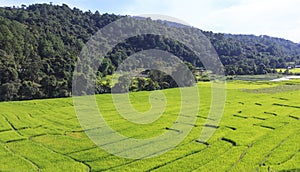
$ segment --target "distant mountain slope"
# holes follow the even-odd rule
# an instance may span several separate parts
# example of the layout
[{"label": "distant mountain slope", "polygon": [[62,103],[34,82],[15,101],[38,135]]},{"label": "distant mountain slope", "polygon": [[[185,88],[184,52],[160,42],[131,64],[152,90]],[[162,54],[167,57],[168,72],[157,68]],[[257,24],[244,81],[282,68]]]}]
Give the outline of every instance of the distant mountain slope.
[{"label": "distant mountain slope", "polygon": [[220,57],[222,62],[225,66],[227,70],[227,74],[257,74],[270,73],[275,68],[286,68],[290,63],[295,64],[299,64],[300,58],[300,45],[287,40],[265,36],[243,35],[221,34],[217,37],[215,36],[219,34],[211,34],[210,38]]},{"label": "distant mountain slope", "polygon": [[[45,4],[35,4],[27,7],[15,8],[12,7],[0,8],[0,100],[14,100],[53,97],[63,97],[71,95],[71,80],[75,62],[82,48],[92,35],[96,33],[99,29],[112,22],[122,17],[111,14],[101,14],[98,12],[84,12],[76,8],[72,9],[65,5],[60,6]],[[202,31],[210,40],[218,53],[222,62],[225,66],[226,74],[232,75],[237,74],[261,74],[275,72],[274,68],[284,68],[290,63],[299,63],[300,59],[300,45],[290,41],[266,36],[260,37],[248,35],[234,35],[209,32]],[[152,35],[141,35],[141,36],[130,39],[125,43],[117,46],[111,54],[110,53],[100,68],[100,77],[111,74],[114,70],[122,61],[135,52],[147,49],[156,48],[169,51],[195,66],[201,66],[194,56],[184,45],[174,42],[174,40]],[[169,22],[174,27],[182,26]]]},{"label": "distant mountain slope", "polygon": [[299,55],[300,53],[300,44],[298,44],[288,40],[280,38],[276,38],[265,35],[258,36],[252,35],[241,35],[225,34],[225,37],[228,38],[237,39],[235,40],[239,41],[245,45],[249,44],[250,45],[254,45],[258,42],[262,44],[269,45],[279,46],[276,48],[279,48],[280,53],[285,53],[291,55]]}]

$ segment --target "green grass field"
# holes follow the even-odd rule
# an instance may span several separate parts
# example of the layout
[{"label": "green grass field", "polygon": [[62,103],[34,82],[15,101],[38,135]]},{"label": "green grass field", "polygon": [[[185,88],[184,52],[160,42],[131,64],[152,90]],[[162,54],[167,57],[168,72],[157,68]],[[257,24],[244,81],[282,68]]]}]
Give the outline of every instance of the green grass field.
[{"label": "green grass field", "polygon": [[[218,128],[214,134],[205,144],[197,142],[210,109],[211,91],[209,83],[199,83],[198,86],[201,99],[199,112],[196,123],[187,137],[175,148],[162,155],[148,159],[134,160],[117,157],[104,151],[93,143],[86,135],[79,123],[74,108],[72,98],[25,101],[19,102],[0,102],[0,171],[237,171],[300,171],[300,105],[299,101],[300,89],[300,80],[282,82],[269,82],[265,81],[257,82],[235,81],[227,82],[227,96],[224,114]],[[162,90],[165,95],[167,103],[164,113],[158,120],[148,125],[142,125],[131,123],[120,117],[114,105],[110,94],[96,96],[97,102],[103,115],[110,126],[123,135],[132,138],[147,138],[159,135],[165,132],[167,128],[172,126],[180,110],[180,98],[179,89]],[[137,111],[145,112],[150,109],[149,98],[150,92],[136,92],[130,94],[130,99]]]},{"label": "green grass field", "polygon": [[[295,69],[290,69],[289,72],[295,74],[300,74],[300,68],[293,68]],[[283,68],[281,69],[276,69],[278,73],[279,72],[281,71],[282,73],[286,71],[287,70]]]}]

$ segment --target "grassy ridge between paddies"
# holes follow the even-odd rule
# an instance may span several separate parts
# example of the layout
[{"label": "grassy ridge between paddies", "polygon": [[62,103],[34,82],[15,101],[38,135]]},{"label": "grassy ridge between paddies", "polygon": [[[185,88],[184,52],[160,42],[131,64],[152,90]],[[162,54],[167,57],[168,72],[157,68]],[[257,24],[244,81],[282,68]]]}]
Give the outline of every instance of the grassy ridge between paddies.
[{"label": "grassy ridge between paddies", "polygon": [[[177,147],[166,153],[154,158],[137,160],[127,159],[114,156],[97,147],[85,134],[77,119],[71,98],[26,101],[18,102],[0,102],[0,171],[140,171],[268,171],[300,170],[300,141],[299,135],[300,125],[299,80],[283,82],[256,82],[234,81],[227,83],[227,96],[226,105],[223,117],[214,135],[205,143],[197,142],[206,120],[210,108],[211,92],[209,83],[198,83],[200,98],[200,108],[196,123],[189,134]],[[122,118],[113,104],[112,95],[97,95],[96,99],[101,112],[109,125],[121,134],[128,137],[140,139],[158,136],[172,126],[180,110],[180,95],[179,89],[162,90],[165,95],[167,102],[166,108],[162,116],[153,123],[145,125],[131,123]],[[132,105],[137,111],[144,112],[150,109],[149,96],[152,92],[136,92],[129,95]]]}]

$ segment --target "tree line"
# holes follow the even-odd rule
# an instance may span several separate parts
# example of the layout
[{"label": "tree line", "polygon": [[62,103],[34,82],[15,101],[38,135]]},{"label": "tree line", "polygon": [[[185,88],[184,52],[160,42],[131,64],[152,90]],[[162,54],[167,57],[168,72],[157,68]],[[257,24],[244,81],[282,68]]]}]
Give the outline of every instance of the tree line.
[{"label": "tree line", "polygon": [[[72,85],[72,77],[76,60],[84,45],[98,30],[110,23],[122,17],[118,15],[87,11],[82,11],[76,8],[71,9],[65,4],[61,5],[43,4],[36,4],[27,6],[23,5],[19,8],[15,7],[0,7],[0,101],[61,97],[67,97],[71,95]],[[265,36],[241,35],[234,35],[217,33],[202,31],[212,43],[225,67],[225,71],[227,75],[262,74],[276,72],[275,68],[286,68],[291,63],[300,64],[300,45],[287,40]],[[119,44],[108,54],[100,65],[96,83],[96,93],[102,93],[109,92],[111,86],[99,81],[107,75],[112,75],[121,62],[128,57],[136,52],[149,49],[158,49],[167,51],[179,57],[188,64],[192,68],[203,66],[189,49],[182,44],[171,39],[155,35],[142,35],[128,39],[125,43]],[[130,90],[148,90],[178,87],[167,75],[157,71],[146,71],[147,79],[138,79]],[[188,29],[195,30],[195,28],[189,28]]]}]

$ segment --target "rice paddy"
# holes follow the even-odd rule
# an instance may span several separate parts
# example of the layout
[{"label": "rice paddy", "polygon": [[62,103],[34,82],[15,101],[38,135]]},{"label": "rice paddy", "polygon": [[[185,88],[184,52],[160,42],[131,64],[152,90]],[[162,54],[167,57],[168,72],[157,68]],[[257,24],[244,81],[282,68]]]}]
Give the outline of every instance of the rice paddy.
[{"label": "rice paddy", "polygon": [[[210,109],[211,94],[210,83],[197,83],[200,97],[200,107],[195,124],[185,124],[193,126],[191,132],[177,147],[159,156],[146,159],[126,159],[108,153],[93,143],[85,133],[76,116],[72,98],[53,99],[12,102],[0,102],[0,171],[238,171],[300,171],[300,108],[299,97],[300,93],[299,80],[281,82],[275,82],[262,81],[258,82],[234,81],[227,83],[227,95],[224,114],[212,137],[205,143],[198,140]],[[111,94],[96,95],[97,104],[106,121],[113,129],[126,137],[140,139],[158,136],[167,131],[178,132],[171,129],[180,111],[180,94],[179,89],[161,90],[165,97],[167,103],[163,115],[151,124],[138,124],[130,122],[120,116],[118,111],[114,105]],[[129,95],[132,105],[137,111],[146,112],[150,109],[149,97],[152,92],[134,92]]]}]

